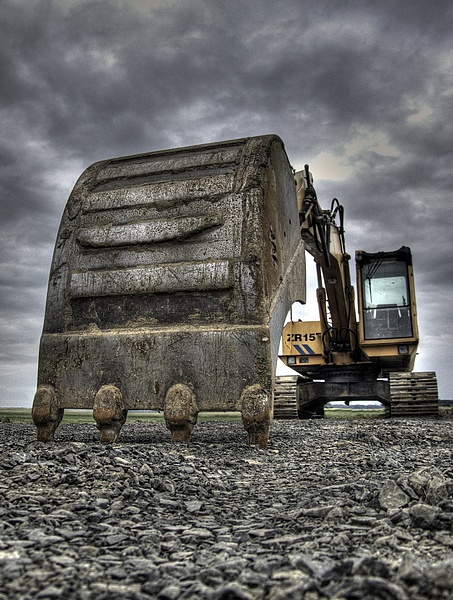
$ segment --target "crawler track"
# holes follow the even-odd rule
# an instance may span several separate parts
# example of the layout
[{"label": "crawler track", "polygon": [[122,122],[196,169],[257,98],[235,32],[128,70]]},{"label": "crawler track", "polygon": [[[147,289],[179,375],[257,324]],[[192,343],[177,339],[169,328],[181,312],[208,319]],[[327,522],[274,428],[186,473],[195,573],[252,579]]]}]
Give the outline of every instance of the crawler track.
[{"label": "crawler track", "polygon": [[438,391],[436,374],[433,372],[415,372],[413,373],[391,373],[389,377],[391,401],[390,412],[391,416],[434,416],[438,414]]},{"label": "crawler track", "polygon": [[274,419],[280,420],[287,419],[298,419],[297,398],[297,376],[281,376],[276,377],[274,389]]}]

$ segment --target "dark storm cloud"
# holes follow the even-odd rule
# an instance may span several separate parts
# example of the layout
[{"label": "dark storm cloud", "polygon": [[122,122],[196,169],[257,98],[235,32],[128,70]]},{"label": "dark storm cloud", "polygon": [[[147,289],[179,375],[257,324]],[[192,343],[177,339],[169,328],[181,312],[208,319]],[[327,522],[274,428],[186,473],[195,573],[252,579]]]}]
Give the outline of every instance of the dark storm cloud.
[{"label": "dark storm cloud", "polygon": [[[412,246],[421,298],[430,298],[427,289],[446,294],[451,289],[451,179],[453,124],[451,36],[453,17],[452,2],[346,1],[252,0],[247,1],[183,0],[1,0],[0,41],[0,174],[1,334],[3,350],[2,373],[9,396],[0,400],[6,406],[14,394],[33,393],[37,349],[52,249],[64,204],[78,176],[90,163],[110,157],[265,133],[276,133],[283,138],[292,165],[299,167],[313,161],[318,192],[325,207],[335,195],[346,205],[348,249],[394,249],[404,244]],[[425,311],[426,324],[432,331],[451,318],[446,305],[431,299],[432,313]]]}]

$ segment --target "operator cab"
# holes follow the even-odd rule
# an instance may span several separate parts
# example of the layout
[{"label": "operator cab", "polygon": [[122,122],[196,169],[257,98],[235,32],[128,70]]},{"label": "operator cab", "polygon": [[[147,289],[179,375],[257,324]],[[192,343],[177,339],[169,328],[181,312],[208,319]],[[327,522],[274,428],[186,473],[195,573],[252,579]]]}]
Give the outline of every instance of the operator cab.
[{"label": "operator cab", "polygon": [[412,368],[418,343],[418,332],[411,252],[408,247],[403,247],[396,251],[372,253],[356,251],[359,322],[359,344],[367,358],[381,367],[383,371],[392,370],[408,371]]}]

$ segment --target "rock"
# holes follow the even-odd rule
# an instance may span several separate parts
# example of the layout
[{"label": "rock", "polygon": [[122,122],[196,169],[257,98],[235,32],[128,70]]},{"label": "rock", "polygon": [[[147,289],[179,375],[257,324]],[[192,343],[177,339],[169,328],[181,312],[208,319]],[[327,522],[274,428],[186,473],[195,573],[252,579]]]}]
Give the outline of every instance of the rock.
[{"label": "rock", "polygon": [[419,527],[425,529],[430,529],[434,528],[438,520],[438,516],[442,513],[440,508],[429,505],[422,503],[417,503],[409,508],[409,513],[413,521],[415,527]]},{"label": "rock", "polygon": [[408,600],[408,595],[402,587],[394,583],[378,577],[355,577],[348,580],[341,585],[335,597],[338,599],[342,597],[355,600],[369,599],[378,600]]},{"label": "rock", "polygon": [[219,588],[214,596],[215,600],[253,600],[253,596],[243,587],[237,584],[229,584]]},{"label": "rock", "polygon": [[437,505],[443,500],[449,498],[453,489],[452,480],[448,481],[442,476],[433,476],[429,482],[426,491],[426,501],[431,504]]},{"label": "rock", "polygon": [[186,508],[189,513],[192,513],[200,511],[204,503],[198,500],[189,500],[185,502],[185,504]]},{"label": "rock", "polygon": [[430,580],[435,584],[435,586],[444,590],[450,590],[453,594],[453,557],[446,558],[448,559],[437,562],[430,566],[427,570],[427,575]]},{"label": "rock", "polygon": [[390,573],[389,565],[384,561],[370,556],[366,556],[361,558],[355,562],[352,568],[352,572],[354,575],[367,576],[373,576],[378,577],[382,579],[389,579],[391,574]]},{"label": "rock", "polygon": [[325,521],[331,521],[338,522],[342,520],[344,516],[344,512],[342,508],[338,506],[336,506],[329,511],[325,517]]},{"label": "rock", "polygon": [[415,471],[408,476],[407,481],[413,488],[418,495],[420,499],[425,501],[430,504],[436,505],[450,496],[453,489],[453,481],[445,477],[440,470],[434,467],[431,468],[425,467]]},{"label": "rock", "polygon": [[160,600],[176,600],[181,594],[181,589],[178,585],[172,584],[171,584],[162,589],[158,594],[157,597]]},{"label": "rock", "polygon": [[426,563],[420,559],[412,553],[406,552],[403,556],[401,563],[398,569],[398,574],[399,578],[405,581],[409,584],[413,584],[418,582],[423,579],[426,568]]},{"label": "rock", "polygon": [[36,597],[38,600],[45,599],[60,598],[64,598],[64,590],[61,588],[52,586],[48,586],[37,593]]},{"label": "rock", "polygon": [[410,473],[407,479],[408,483],[414,490],[420,498],[424,499],[425,497],[426,491],[428,484],[432,477],[434,473],[438,474],[438,470],[432,467],[423,467],[417,470]]},{"label": "rock", "polygon": [[223,580],[222,572],[218,569],[214,567],[208,567],[210,568],[201,569],[198,574],[200,581],[207,586],[215,587],[221,584]]},{"label": "rock", "polygon": [[382,486],[379,493],[379,505],[386,510],[395,510],[407,506],[410,497],[392,480],[387,480]]}]

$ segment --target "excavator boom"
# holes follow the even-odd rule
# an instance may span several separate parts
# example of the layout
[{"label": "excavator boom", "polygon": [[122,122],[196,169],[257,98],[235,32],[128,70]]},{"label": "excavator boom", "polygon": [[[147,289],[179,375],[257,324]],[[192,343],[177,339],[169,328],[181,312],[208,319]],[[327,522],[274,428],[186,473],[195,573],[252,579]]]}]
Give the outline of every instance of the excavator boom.
[{"label": "excavator boom", "polygon": [[[300,214],[301,235],[307,251],[313,256],[317,267],[318,279],[317,294],[322,336],[326,361],[330,362],[334,352],[336,360],[342,362],[351,360],[341,355],[356,350],[357,330],[355,311],[354,292],[351,283],[349,265],[350,255],[346,252],[343,225],[344,211],[337,199],[332,200],[331,210],[323,210],[318,201],[309,167],[305,165],[304,171],[295,174],[298,203]],[[329,310],[327,315],[327,305]]]}]

